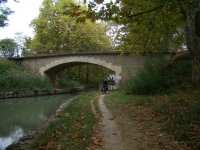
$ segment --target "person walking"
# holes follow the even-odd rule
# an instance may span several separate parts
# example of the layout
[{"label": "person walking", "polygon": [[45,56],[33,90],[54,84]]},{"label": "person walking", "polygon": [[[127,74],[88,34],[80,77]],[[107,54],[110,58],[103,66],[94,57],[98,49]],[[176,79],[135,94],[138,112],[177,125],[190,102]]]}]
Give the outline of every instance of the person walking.
[{"label": "person walking", "polygon": [[102,93],[105,94],[106,94],[106,92],[108,89],[108,82],[105,80],[103,80],[102,87]]}]

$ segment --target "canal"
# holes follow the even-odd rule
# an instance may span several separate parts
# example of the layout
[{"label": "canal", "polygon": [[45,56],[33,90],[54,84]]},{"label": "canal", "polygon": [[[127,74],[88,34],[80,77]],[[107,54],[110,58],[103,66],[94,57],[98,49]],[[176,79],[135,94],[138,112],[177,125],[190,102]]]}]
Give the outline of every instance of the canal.
[{"label": "canal", "polygon": [[49,117],[54,114],[55,114],[60,105],[75,96],[75,94],[64,94],[62,95],[45,96],[37,97],[20,98],[12,99],[8,99],[4,100],[0,99],[0,150],[4,150],[6,147],[14,142],[31,131],[35,130],[38,127]]}]

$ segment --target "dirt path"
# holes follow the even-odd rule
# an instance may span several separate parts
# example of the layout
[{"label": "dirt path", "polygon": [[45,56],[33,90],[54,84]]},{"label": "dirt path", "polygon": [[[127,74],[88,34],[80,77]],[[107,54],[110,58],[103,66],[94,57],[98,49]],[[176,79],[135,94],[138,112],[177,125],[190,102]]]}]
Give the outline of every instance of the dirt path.
[{"label": "dirt path", "polygon": [[[106,107],[104,103],[104,97],[102,94],[99,99],[99,107],[102,114],[102,132],[103,144],[102,149],[105,150],[190,150],[182,144],[175,141],[173,137],[164,133],[160,130],[159,123],[150,116],[153,116],[152,111],[149,107],[137,106],[139,107],[130,106],[132,107],[125,107],[121,109],[116,107],[112,115]],[[126,111],[132,111],[132,116],[127,115]]]},{"label": "dirt path", "polygon": [[119,128],[112,116],[111,114],[106,107],[103,100],[104,96],[105,95],[101,95],[99,99],[99,107],[102,114],[102,124],[101,128],[103,141],[102,149],[105,150],[124,150],[120,131],[119,132]]}]

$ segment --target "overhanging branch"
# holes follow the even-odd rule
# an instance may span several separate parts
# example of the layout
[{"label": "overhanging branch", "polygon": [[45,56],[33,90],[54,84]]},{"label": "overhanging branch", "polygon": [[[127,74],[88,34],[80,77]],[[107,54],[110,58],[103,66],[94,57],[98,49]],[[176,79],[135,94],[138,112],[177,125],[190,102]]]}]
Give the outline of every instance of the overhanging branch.
[{"label": "overhanging branch", "polygon": [[128,18],[132,18],[138,16],[148,13],[152,12],[164,7],[164,5],[159,5],[161,6],[158,6],[152,9],[145,11],[134,14],[128,16]]}]

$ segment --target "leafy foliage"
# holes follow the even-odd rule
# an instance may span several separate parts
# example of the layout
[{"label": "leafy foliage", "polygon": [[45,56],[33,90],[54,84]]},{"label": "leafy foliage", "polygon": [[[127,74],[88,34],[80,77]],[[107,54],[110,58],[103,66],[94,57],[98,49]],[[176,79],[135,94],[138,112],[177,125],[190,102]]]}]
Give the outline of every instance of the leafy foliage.
[{"label": "leafy foliage", "polygon": [[75,66],[69,67],[60,72],[58,76],[60,85],[64,87],[68,87],[69,85],[73,87],[76,86],[80,85],[80,84],[89,86],[97,88],[99,88],[99,86],[103,80],[103,79],[107,77],[111,74],[113,74],[113,71],[110,70],[101,66],[90,64],[80,64]]},{"label": "leafy foliage", "polygon": [[168,64],[165,68],[167,76],[167,82],[166,84],[168,88],[174,88],[172,87],[179,88],[186,88],[186,89],[191,86],[192,67],[191,57],[188,53],[180,53],[180,57],[179,55],[175,56],[175,57],[172,62]]},{"label": "leafy foliage", "polygon": [[[181,88],[189,86],[188,82],[191,82],[190,75],[191,77],[191,57],[187,54],[180,57],[178,57],[171,62],[172,63],[168,62],[162,58],[160,58],[153,60],[149,60],[145,62],[144,67],[135,77],[132,77],[131,81],[129,81],[123,85],[125,86],[123,87],[125,92],[131,94],[131,93],[142,94],[154,94],[163,92],[168,90],[172,90],[172,88]],[[182,82],[184,81],[189,81],[187,82]]]},{"label": "leafy foliage", "polygon": [[[182,20],[183,15],[180,8],[182,3],[187,4],[188,0],[184,0],[184,2],[167,0],[165,1],[160,1],[154,0],[150,1],[140,0],[129,1],[121,0],[116,1],[107,3],[102,0],[97,0],[94,2],[90,2],[88,6],[90,11],[83,11],[72,8],[72,14],[80,18],[84,14],[86,18],[99,19],[107,21],[111,20],[116,22],[119,26],[118,34],[121,41],[119,48],[121,50],[135,54],[148,53],[164,51],[176,51],[183,48],[181,47],[185,44],[184,27],[184,23],[183,18]],[[102,4],[100,7],[95,4]]]},{"label": "leafy foliage", "polygon": [[8,25],[7,20],[8,22],[8,20],[7,16],[13,13],[13,11],[11,11],[11,9],[5,6],[5,2],[6,4],[7,0],[0,0],[0,27],[4,27]]},{"label": "leafy foliage", "polygon": [[[103,3],[105,0],[95,0],[95,2],[89,2],[89,12],[82,11],[82,13],[78,10],[73,9],[73,13],[80,17],[80,14],[85,14],[86,17],[90,17],[94,19],[113,20],[118,23],[123,25],[123,29],[121,33],[122,44],[119,46],[124,50],[130,52],[137,55],[143,53],[151,53],[163,51],[178,51],[186,45],[188,50],[189,51],[193,61],[193,72],[192,81],[194,86],[199,87],[200,85],[200,56],[199,52],[200,46],[200,29],[199,31],[200,23],[200,0],[169,0],[161,1],[153,0],[149,1],[141,0],[134,0],[130,1],[124,0],[118,0],[114,2],[107,3]],[[99,9],[96,4],[100,4],[98,3],[102,4],[100,10]]]},{"label": "leafy foliage", "polygon": [[[86,19],[84,23],[77,23],[75,17],[69,16],[70,10],[70,4],[74,3],[73,1],[69,1],[61,0],[57,1],[49,0],[45,0],[40,10],[40,14],[38,18],[37,18],[32,21],[32,25],[34,28],[36,34],[32,42],[31,47],[33,53],[38,54],[61,53],[71,52],[100,51],[105,51],[111,48],[111,41],[109,37],[106,33],[105,28],[101,24],[97,23],[93,23]],[[84,5],[80,9],[85,10]]]},{"label": "leafy foliage", "polygon": [[0,91],[11,91],[26,90],[30,90],[45,89],[49,89],[52,87],[48,79],[46,78],[44,78],[37,74],[34,74],[30,72],[28,72],[23,68],[9,61],[0,61]]},{"label": "leafy foliage", "polygon": [[25,37],[23,42],[22,49],[22,56],[27,56],[32,55],[31,50],[31,45],[32,41],[31,37]]},{"label": "leafy foliage", "polygon": [[18,55],[19,47],[17,43],[12,39],[7,39],[9,38],[0,40],[0,56],[3,57],[12,57]]},{"label": "leafy foliage", "polygon": [[167,79],[166,76],[164,69],[165,63],[164,59],[160,58],[159,58],[155,60],[149,60],[145,62],[144,67],[135,77],[132,77],[131,83],[129,80],[124,87],[126,93],[148,94],[153,94],[157,92],[163,91],[165,89],[166,79]]}]

